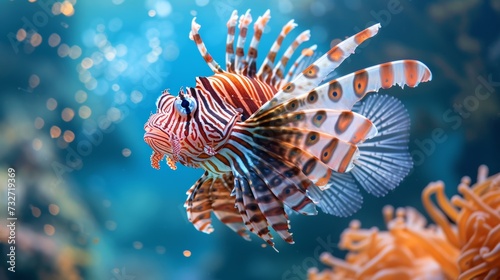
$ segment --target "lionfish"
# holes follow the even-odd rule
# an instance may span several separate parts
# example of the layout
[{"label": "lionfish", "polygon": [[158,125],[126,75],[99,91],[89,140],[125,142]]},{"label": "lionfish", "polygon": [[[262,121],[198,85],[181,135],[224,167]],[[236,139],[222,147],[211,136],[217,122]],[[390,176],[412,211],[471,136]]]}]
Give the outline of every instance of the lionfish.
[{"label": "lionfish", "polygon": [[[360,102],[367,93],[389,88],[395,85],[415,87],[421,82],[431,81],[431,72],[423,63],[413,60],[393,61],[371,67],[331,80],[331,73],[364,41],[377,34],[381,24],[376,24],[342,41],[320,57],[316,51],[316,45],[306,48],[285,73],[286,66],[298,46],[311,38],[308,30],[298,35],[277,61],[277,55],[284,39],[297,25],[291,20],[285,24],[264,60],[261,67],[257,69],[258,44],[271,15],[268,9],[253,25],[254,32],[246,57],[244,49],[247,34],[252,18],[249,11],[239,17],[235,10],[227,23],[226,60],[225,71],[210,55],[199,33],[200,26],[193,18],[189,36],[214,74],[209,77],[196,77],[196,87],[188,87],[175,96],[165,90],[158,99],[156,112],[150,116],[145,126],[144,140],[153,150],[151,165],[159,170],[161,160],[166,156],[169,167],[175,170],[177,161],[186,166],[205,169],[204,175],[189,189],[186,204],[188,220],[201,232],[212,233],[211,214],[245,239],[250,240],[249,231],[255,234],[275,248],[269,225],[285,242],[294,243],[290,229],[289,213],[317,215],[316,204],[326,213],[343,217],[351,215],[361,207],[362,199],[358,185],[374,196],[382,196],[397,186],[413,167],[408,148],[409,116],[402,104],[395,98],[382,95],[371,95]],[[236,24],[239,30],[235,51],[234,46]]]}]

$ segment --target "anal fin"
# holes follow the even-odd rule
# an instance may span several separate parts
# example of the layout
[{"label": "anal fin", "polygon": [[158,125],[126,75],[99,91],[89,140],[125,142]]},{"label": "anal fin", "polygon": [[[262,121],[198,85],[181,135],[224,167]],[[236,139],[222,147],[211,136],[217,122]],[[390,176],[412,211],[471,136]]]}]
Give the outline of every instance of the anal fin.
[{"label": "anal fin", "polygon": [[212,203],[212,208],[215,216],[223,223],[246,240],[250,242],[250,237],[246,228],[243,223],[243,220],[241,216],[238,212],[235,205],[235,198],[231,195],[231,191],[234,187],[233,178],[232,174],[227,174],[220,177],[215,180],[210,192],[211,199]]},{"label": "anal fin", "polygon": [[188,196],[185,205],[189,222],[192,222],[196,229],[208,234],[214,231],[211,221],[211,215],[212,211],[219,220],[246,240],[251,240],[244,224],[243,218],[235,207],[235,197],[231,196],[231,190],[233,187],[233,177],[230,173],[223,175],[217,175],[206,172],[187,192]]}]

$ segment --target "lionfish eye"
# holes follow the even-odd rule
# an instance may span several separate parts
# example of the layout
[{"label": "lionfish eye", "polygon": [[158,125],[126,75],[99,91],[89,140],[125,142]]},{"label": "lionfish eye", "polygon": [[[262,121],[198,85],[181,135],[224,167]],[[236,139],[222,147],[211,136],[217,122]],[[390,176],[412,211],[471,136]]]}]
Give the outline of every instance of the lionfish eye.
[{"label": "lionfish eye", "polygon": [[195,111],[197,107],[197,103],[193,97],[184,95],[185,96],[180,96],[175,100],[174,105],[174,106],[178,113],[184,116],[190,115],[193,111]]}]

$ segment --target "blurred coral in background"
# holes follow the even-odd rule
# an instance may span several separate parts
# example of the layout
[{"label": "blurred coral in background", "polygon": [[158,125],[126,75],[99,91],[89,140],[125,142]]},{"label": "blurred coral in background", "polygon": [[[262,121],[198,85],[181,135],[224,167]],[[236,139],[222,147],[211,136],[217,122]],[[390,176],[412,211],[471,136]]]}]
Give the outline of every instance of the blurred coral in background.
[{"label": "blurred coral in background", "polygon": [[[413,171],[397,190],[382,198],[366,199],[361,210],[352,218],[382,228],[383,220],[376,210],[386,205],[410,205],[415,207],[385,212],[388,232],[373,229],[363,230],[355,223],[346,232],[345,248],[351,251],[348,261],[333,261],[344,265],[333,269],[347,278],[359,272],[372,277],[386,262],[401,263],[414,274],[453,278],[468,271],[482,275],[498,258],[498,219],[486,205],[498,203],[498,187],[466,188],[462,198],[446,203],[444,192],[451,198],[454,187],[441,191],[442,183],[436,183],[427,196],[437,196],[437,202],[425,207],[435,225],[426,224],[418,197],[427,183],[439,179],[446,183],[459,182],[462,174],[472,174],[479,164],[485,163],[493,170],[500,170],[500,128],[500,28],[500,0],[449,0],[429,1],[387,0],[280,0],[272,1],[203,0],[0,0],[3,23],[0,27],[0,181],[5,185],[8,167],[16,169],[16,274],[7,271],[8,234],[6,226],[7,188],[0,190],[0,261],[0,279],[113,279],[155,280],[160,279],[221,280],[237,278],[241,280],[268,279],[294,280],[307,278],[307,268],[320,265],[319,253],[325,251],[340,257],[341,251],[329,247],[329,236],[338,237],[351,220],[324,215],[306,219],[295,215],[293,229],[299,242],[293,246],[280,246],[280,254],[246,241],[216,223],[217,230],[210,235],[195,231],[187,219],[184,206],[185,192],[200,175],[202,171],[179,166],[177,171],[151,169],[149,160],[150,148],[143,141],[144,123],[155,109],[155,101],[164,89],[195,85],[195,77],[212,74],[188,36],[193,16],[203,25],[207,47],[217,61],[223,61],[226,46],[227,20],[233,10],[250,11],[258,15],[270,8],[273,17],[264,31],[266,38],[277,38],[282,25],[292,19],[301,27],[291,33],[291,37],[306,29],[311,29],[311,44],[317,44],[319,52],[327,52],[330,46],[376,22],[382,25],[379,35],[362,48],[334,74],[342,75],[368,66],[406,57],[424,61],[433,72],[433,81],[424,88],[384,90],[381,94],[394,95],[403,102],[411,118],[410,149],[414,163]],[[425,235],[441,255],[438,259],[411,236]],[[273,40],[262,40],[262,48],[270,48]],[[371,237],[380,243],[365,244]],[[415,243],[399,246],[405,239]],[[392,270],[381,270],[379,275],[386,275]],[[390,253],[400,254],[397,260]],[[408,255],[416,261],[407,262]]]},{"label": "blurred coral in background", "polygon": [[[19,279],[37,279],[78,280],[84,276],[94,278],[100,266],[94,261],[99,259],[94,248],[99,241],[100,232],[97,227],[92,211],[74,192],[69,186],[70,182],[60,181],[50,171],[50,166],[44,165],[40,158],[34,157],[29,151],[32,147],[32,143],[28,141],[17,142],[3,143],[6,153],[1,155],[7,158],[14,158],[15,166],[26,170],[30,176],[20,176],[17,170],[15,189],[8,192],[15,193],[15,207],[8,209],[15,209],[15,227],[11,228],[2,224],[0,228],[0,244],[8,249],[12,245],[16,246],[14,253],[16,257],[15,276]],[[9,222],[6,209],[14,204],[7,203],[7,192],[0,192],[0,220]],[[1,269],[0,274],[0,279],[13,279],[7,270]],[[48,142],[45,150],[49,156],[55,147]],[[1,172],[0,177],[1,182],[7,182],[7,173]],[[7,166],[0,165],[1,170],[8,170]],[[32,136],[43,138],[40,132]],[[11,250],[2,250],[7,254]],[[12,106],[19,110],[18,106]]]},{"label": "blurred coral in background", "polygon": [[[445,234],[448,241],[456,248],[460,250],[459,258],[454,262],[458,265],[459,274],[451,276],[460,279],[500,279],[500,174],[487,178],[488,170],[486,166],[479,167],[477,183],[470,187],[471,179],[465,176],[457,189],[463,196],[454,195],[450,202],[444,194],[444,183],[438,182],[429,184],[423,192],[423,203],[428,213]],[[430,197],[435,193],[439,207],[434,206]]]},{"label": "blurred coral in background", "polygon": [[[423,190],[422,197],[423,205],[435,224],[428,224],[424,216],[412,207],[398,208],[394,217],[394,209],[391,205],[384,207],[383,214],[388,231],[380,231],[376,228],[362,229],[359,221],[353,220],[348,228],[342,233],[339,248],[349,250],[344,260],[335,257],[328,253],[323,253],[320,258],[322,262],[332,268],[319,273],[317,268],[310,268],[309,273],[309,280],[346,279],[499,279],[500,275],[500,173],[487,178],[488,169],[485,165],[479,167],[477,183],[470,186],[471,181],[470,177],[463,177],[458,189],[461,195],[456,195],[450,200],[446,197],[444,183],[439,181],[431,183]],[[436,195],[437,207],[430,198]]]}]

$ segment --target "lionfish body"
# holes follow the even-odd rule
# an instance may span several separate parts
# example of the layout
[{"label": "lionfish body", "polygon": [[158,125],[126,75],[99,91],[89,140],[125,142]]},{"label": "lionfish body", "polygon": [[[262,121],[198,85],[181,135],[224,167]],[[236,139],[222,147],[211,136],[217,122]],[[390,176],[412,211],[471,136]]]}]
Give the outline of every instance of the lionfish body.
[{"label": "lionfish body", "polygon": [[164,90],[157,102],[157,112],[151,116],[145,126],[145,141],[153,148],[152,166],[158,169],[160,161],[166,156],[168,164],[173,170],[177,162],[187,166],[202,168],[207,172],[189,189],[186,204],[188,218],[198,230],[208,233],[212,232],[211,213],[242,237],[249,239],[248,231],[253,232],[274,247],[269,226],[285,241],[293,243],[286,208],[305,215],[316,215],[316,204],[326,213],[348,217],[361,207],[362,199],[358,186],[377,196],[382,196],[399,184],[413,166],[407,149],[409,125],[409,118],[402,104],[390,96],[372,95],[359,102],[367,93],[391,87],[396,84],[414,87],[431,79],[431,73],[425,65],[418,61],[406,60],[384,63],[323,83],[324,79],[352,53],[358,45],[377,33],[380,25],[374,25],[338,44],[307,67],[300,66],[314,55],[316,46],[305,49],[288,71],[284,72],[290,58],[299,45],[309,39],[309,31],[301,33],[285,51],[281,60],[275,58],[285,37],[296,25],[291,21],[285,25],[259,69],[256,64],[258,45],[264,28],[270,17],[269,10],[254,23],[254,34],[246,57],[244,49],[248,27],[252,19],[249,12],[239,17],[239,36],[234,50],[235,33],[238,17],[235,10],[227,24],[226,69],[222,69],[209,54],[198,32],[200,27],[193,19],[190,37],[196,44],[205,61],[214,72],[213,77],[196,77],[196,87],[183,90],[176,97]]}]

